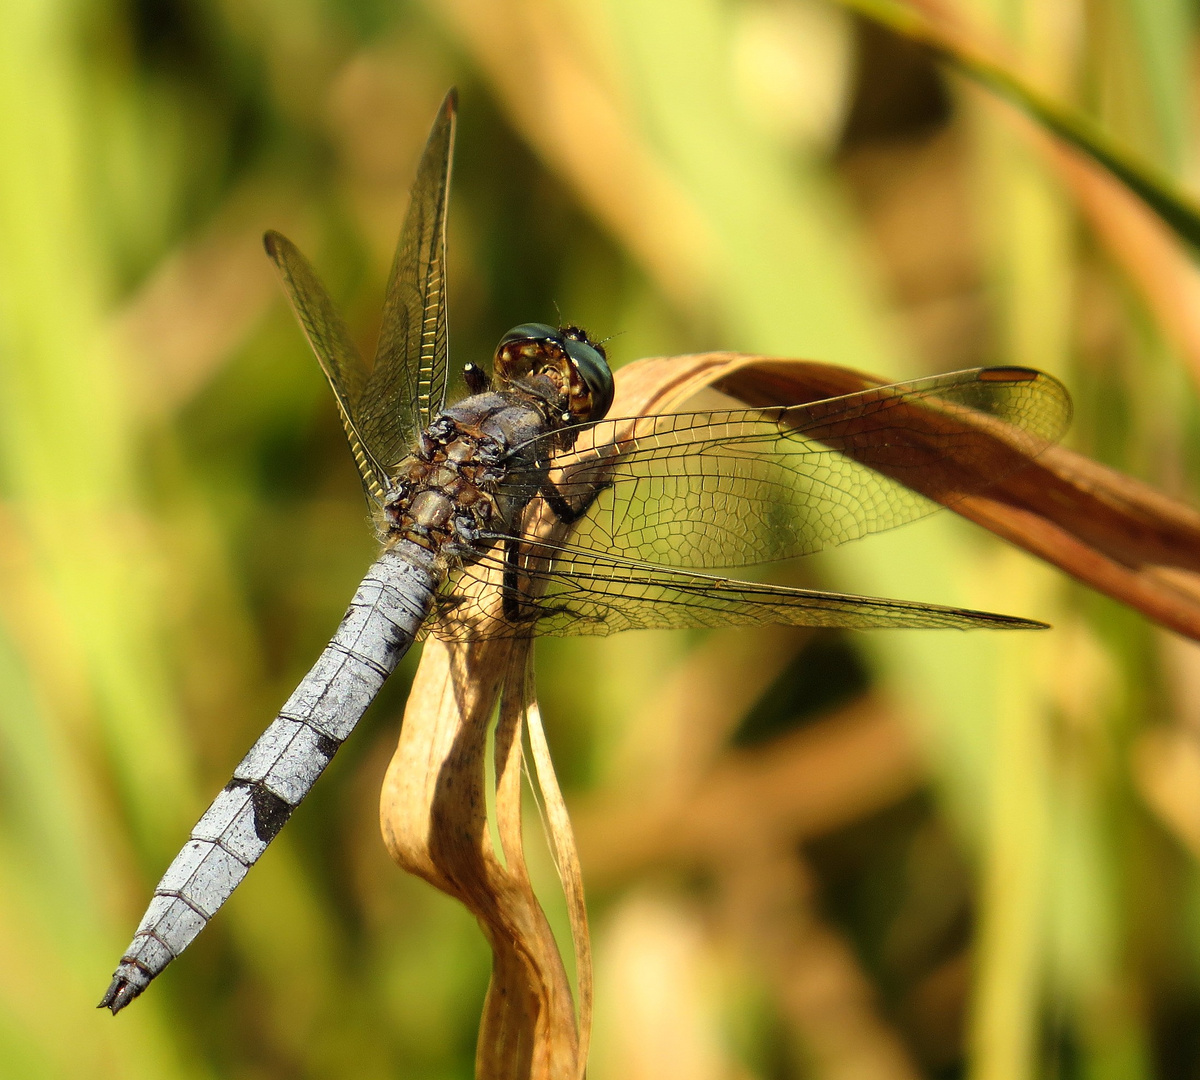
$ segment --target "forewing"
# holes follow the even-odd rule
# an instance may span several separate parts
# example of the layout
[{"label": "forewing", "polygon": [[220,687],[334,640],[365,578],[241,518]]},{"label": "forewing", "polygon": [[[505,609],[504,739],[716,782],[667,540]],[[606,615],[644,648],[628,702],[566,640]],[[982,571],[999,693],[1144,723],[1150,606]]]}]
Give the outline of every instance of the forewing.
[{"label": "forewing", "polygon": [[361,422],[359,407],[367,381],[365,365],[343,321],[309,263],[291,241],[278,232],[268,231],[264,237],[264,246],[277,269],[292,306],[333,390],[345,430],[366,491],[377,501],[382,501],[389,482],[383,461],[373,452],[375,448]]},{"label": "forewing", "polygon": [[447,322],[445,284],[446,217],[456,121],[457,98],[453,89],[444,100],[422,155],[390,273],[376,357],[362,397],[361,415],[364,434],[375,455],[387,468],[395,465],[410,449],[417,436],[444,406],[447,381]]},{"label": "forewing", "polygon": [[[943,628],[1041,629],[1045,624],[998,614],[895,600],[789,588],[700,574],[545,544],[527,545],[515,589],[505,583],[503,555],[497,549],[461,572],[432,621],[432,633],[445,639],[461,640],[532,635],[602,635],[630,629],[715,628],[732,625],[786,625],[859,629]],[[507,610],[502,600],[507,587],[511,600]]]},{"label": "forewing", "polygon": [[[551,482],[576,510],[595,499],[565,541],[571,548],[674,567],[735,567],[811,553],[908,522],[978,491],[1025,464],[1062,435],[1070,419],[1070,397],[1055,379],[1029,369],[972,369],[786,408],[715,413],[677,413],[608,420],[580,432],[580,450],[551,471]],[[514,468],[505,482],[516,488],[530,483],[530,471]]]}]

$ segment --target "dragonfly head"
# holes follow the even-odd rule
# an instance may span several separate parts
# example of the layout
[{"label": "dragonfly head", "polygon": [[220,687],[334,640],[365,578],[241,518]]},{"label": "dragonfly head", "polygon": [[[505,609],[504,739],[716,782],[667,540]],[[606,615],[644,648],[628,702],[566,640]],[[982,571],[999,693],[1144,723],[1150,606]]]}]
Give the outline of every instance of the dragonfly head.
[{"label": "dragonfly head", "polygon": [[[613,378],[603,346],[591,341],[582,329],[570,326],[556,329],[546,324],[528,323],[516,327],[506,333],[498,345],[494,360],[494,374],[499,381],[512,383],[549,401],[552,407],[565,409],[574,423],[590,423],[603,419],[613,400]],[[559,400],[550,400],[550,394]]]}]

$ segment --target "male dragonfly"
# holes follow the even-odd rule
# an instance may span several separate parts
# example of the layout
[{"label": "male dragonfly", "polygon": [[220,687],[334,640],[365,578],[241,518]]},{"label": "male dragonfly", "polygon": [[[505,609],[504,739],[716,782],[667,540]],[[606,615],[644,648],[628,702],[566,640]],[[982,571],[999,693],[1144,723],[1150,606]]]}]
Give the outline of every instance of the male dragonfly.
[{"label": "male dragonfly", "polygon": [[1062,385],[1044,374],[1018,367],[968,370],[790,407],[607,419],[614,385],[603,347],[577,328],[525,323],[503,335],[489,376],[474,364],[463,369],[469,396],[446,408],[448,365],[444,234],[457,105],[453,90],[440,109],[423,153],[390,275],[375,361],[368,369],[310,265],[286,237],[269,231],[264,244],[330,384],[376,520],[382,547],[330,643],[202,817],[160,883],[100,1005],[118,1013],[188,946],[237,886],[308,792],[412,643],[422,632],[456,640],[535,634],[602,634],[630,628],[770,624],[854,628],[1037,628],[1043,623],[976,611],[743,582],[694,571],[752,564],[815,552],[919,517],[937,505],[867,465],[871,448],[905,442],[905,407],[935,408],[941,418],[932,451],[948,455],[976,423],[1000,423],[1029,457],[1058,438],[1069,420],[1070,402]]}]

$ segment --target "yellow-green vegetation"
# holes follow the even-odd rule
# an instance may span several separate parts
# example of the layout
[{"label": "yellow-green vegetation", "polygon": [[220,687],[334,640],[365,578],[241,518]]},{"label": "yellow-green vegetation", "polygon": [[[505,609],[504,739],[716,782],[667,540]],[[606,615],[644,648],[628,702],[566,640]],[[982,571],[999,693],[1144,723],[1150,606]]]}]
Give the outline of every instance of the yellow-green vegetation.
[{"label": "yellow-green vegetation", "polygon": [[[1069,446],[1197,504],[1200,280],[1186,246],[1197,166],[1194,10],[1185,0],[652,0],[94,0],[14,0],[0,7],[0,968],[0,1078],[468,1078],[490,956],[472,917],[390,864],[378,834],[378,794],[416,658],[408,659],[306,804],[198,943],[117,1020],[94,1008],[159,876],[194,821],[328,638],[374,550],[368,514],[328,388],[280,293],[258,237],[279,227],[318,265],[368,353],[416,156],[446,87],[460,87],[461,114],[449,233],[450,338],[454,363],[485,363],[503,331],[531,319],[585,325],[618,364],[646,355],[732,349],[816,358],[898,378],[984,364],[1038,366],[1068,383],[1078,407]],[[599,1080],[741,1077],[1193,1077],[1200,1063],[1200,650],[948,514],[771,573],[776,580],[1008,612],[1054,623],[1050,633],[724,631],[553,641],[537,646],[538,696],[579,840],[592,920],[598,1000],[590,1075]],[[534,867],[555,924],[566,926],[548,857]],[[1010,95],[1006,102],[959,73],[964,67]]]}]

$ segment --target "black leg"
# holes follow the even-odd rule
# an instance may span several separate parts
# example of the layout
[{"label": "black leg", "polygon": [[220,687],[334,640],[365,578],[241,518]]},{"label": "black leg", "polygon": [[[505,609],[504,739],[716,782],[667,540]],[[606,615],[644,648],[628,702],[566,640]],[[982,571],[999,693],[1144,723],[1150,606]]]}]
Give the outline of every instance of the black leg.
[{"label": "black leg", "polygon": [[572,506],[549,480],[544,480],[539,492],[554,515],[563,524],[573,524],[586,514],[601,492],[612,485],[612,481],[595,485],[583,503],[577,508]]},{"label": "black leg", "polygon": [[564,524],[573,524],[585,513],[595,496],[588,500],[588,504],[581,509],[577,510],[571,506],[554,485],[547,481],[541,486],[540,493],[548,506],[557,519]]},{"label": "black leg", "polygon": [[502,582],[502,602],[503,614],[508,622],[515,625],[521,618],[521,611],[519,585],[519,541],[515,538],[505,539],[504,554],[504,568]]},{"label": "black leg", "polygon": [[471,394],[481,394],[491,389],[491,380],[485,371],[473,364],[466,364],[463,371],[464,380]]}]

